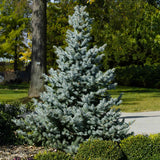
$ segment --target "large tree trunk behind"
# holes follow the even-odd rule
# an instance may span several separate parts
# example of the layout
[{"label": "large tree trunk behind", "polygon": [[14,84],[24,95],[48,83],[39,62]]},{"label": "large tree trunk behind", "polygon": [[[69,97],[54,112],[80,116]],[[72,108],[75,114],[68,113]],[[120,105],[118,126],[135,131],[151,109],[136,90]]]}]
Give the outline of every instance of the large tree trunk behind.
[{"label": "large tree trunk behind", "polygon": [[33,0],[32,17],[32,53],[31,72],[31,79],[29,91],[29,97],[39,97],[41,91],[42,92],[44,90],[44,86],[43,81],[42,74],[45,73],[46,69],[46,21],[46,0]]}]

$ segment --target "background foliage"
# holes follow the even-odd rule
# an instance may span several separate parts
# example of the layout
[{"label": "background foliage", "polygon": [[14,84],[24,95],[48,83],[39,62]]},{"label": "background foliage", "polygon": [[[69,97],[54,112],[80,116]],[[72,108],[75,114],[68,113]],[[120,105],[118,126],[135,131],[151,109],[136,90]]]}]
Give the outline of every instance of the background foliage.
[{"label": "background foliage", "polygon": [[147,88],[160,88],[160,66],[159,64],[155,64],[153,65],[147,65],[141,66],[137,65],[118,67],[116,69],[116,79],[115,79],[118,84],[124,86],[131,86]]},{"label": "background foliage", "polygon": [[0,4],[0,29],[0,57],[4,57],[11,58],[14,62],[14,69],[15,71],[20,69],[19,61],[20,55],[21,57],[21,52],[25,52],[26,51],[28,47],[25,41],[26,33],[28,32],[29,28],[29,21],[30,10],[29,5],[27,0],[2,0]]},{"label": "background foliage", "polygon": [[73,3],[73,1],[65,0],[67,1],[63,1],[60,3],[55,4],[53,3],[49,3],[47,9],[47,64],[48,68],[52,67],[56,69],[57,68],[57,64],[56,62],[57,56],[53,47],[54,46],[60,46],[64,49],[67,45],[66,41],[65,43],[66,35],[66,31],[70,28],[71,30],[71,28],[68,23],[68,16],[74,13],[74,6],[78,3]]},{"label": "background foliage", "polygon": [[[107,44],[105,51],[105,56],[103,59],[103,71],[109,68],[125,66],[136,65],[140,66],[149,65],[160,63],[160,56],[159,52],[160,48],[160,32],[159,28],[160,24],[160,14],[159,5],[158,1],[132,0],[95,0],[85,1],[80,0],[74,1],[64,0],[59,3],[52,3],[48,2],[47,7],[47,67],[50,68],[50,67],[57,68],[56,60],[57,58],[53,45],[61,46],[64,49],[67,45],[64,40],[66,36],[66,30],[70,28],[68,24],[68,15],[73,13],[73,9],[76,4],[80,4],[87,5],[87,11],[89,12],[90,16],[94,18],[94,22],[92,26],[92,39],[91,44],[100,46],[105,43]],[[17,47],[17,56],[23,55],[22,61],[26,59],[25,57],[29,57],[31,53],[31,44],[27,45],[27,46],[22,43],[23,39],[23,33],[27,31],[28,25],[30,22],[30,17],[31,15],[29,6],[26,2],[26,0],[16,1],[12,2],[12,0],[8,1],[12,4],[7,8],[5,6],[6,0],[3,0],[0,6],[2,11],[6,11],[1,13],[0,30],[1,28],[0,37],[1,44],[0,47],[0,53],[3,58],[3,56],[12,57],[9,55],[15,55],[15,47]],[[17,12],[18,5],[21,11]],[[3,29],[5,25],[6,29]],[[30,34],[30,30],[28,33]]]}]

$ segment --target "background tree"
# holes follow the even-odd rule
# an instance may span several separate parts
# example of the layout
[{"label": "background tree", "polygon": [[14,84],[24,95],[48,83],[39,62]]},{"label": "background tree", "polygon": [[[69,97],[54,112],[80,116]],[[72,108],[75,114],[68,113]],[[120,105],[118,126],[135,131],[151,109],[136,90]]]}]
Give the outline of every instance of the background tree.
[{"label": "background tree", "polygon": [[27,46],[24,40],[25,40],[25,34],[28,30],[29,26],[29,21],[28,14],[29,16],[28,1],[26,0],[3,0],[0,5],[0,30],[0,47],[1,57],[7,56],[5,57],[10,58],[12,58],[14,62],[14,70],[16,71],[18,70],[18,66],[20,54],[20,52],[23,52],[27,47]]},{"label": "background tree", "polygon": [[57,64],[56,62],[57,56],[53,47],[54,46],[60,46],[63,48],[65,48],[67,44],[65,41],[66,36],[66,32],[70,27],[68,23],[68,15],[69,15],[73,14],[74,10],[74,7],[77,3],[70,0],[64,0],[66,1],[62,1],[59,3],[48,3],[47,8],[47,68],[53,67],[55,69],[57,68]]},{"label": "background tree", "polygon": [[104,39],[105,41],[104,35],[106,35],[105,25],[109,22],[109,9],[115,1],[113,0],[90,0],[90,2],[88,4],[87,11],[89,12],[90,16],[94,18],[95,20],[92,26],[92,35],[93,39],[92,40],[93,44],[100,46],[105,42]]},{"label": "background tree", "polygon": [[40,91],[41,93],[44,89],[44,85],[42,77],[42,74],[46,72],[46,27],[47,23],[46,14],[46,5],[47,1],[45,0],[33,0],[32,9],[32,49],[31,74],[31,78],[29,92],[29,97],[39,97]]},{"label": "background tree", "polygon": [[159,46],[158,38],[160,33],[158,28],[160,21],[160,16],[159,11],[149,4],[143,0],[139,1],[128,1],[124,0],[122,1],[117,1],[109,10],[109,22],[105,26],[105,40],[104,40],[107,44],[105,55],[104,64],[106,68],[110,67],[123,66],[128,66],[132,64],[139,65],[159,63],[159,58],[160,60],[159,53]]},{"label": "background tree", "polygon": [[20,51],[21,57],[19,59],[25,63],[23,64],[29,65],[31,61],[32,48],[32,44],[31,40],[32,38],[31,33],[28,33],[27,35],[28,39],[27,43],[26,41],[28,47],[27,48],[25,51],[21,52]]},{"label": "background tree", "polygon": [[158,9],[160,9],[160,0],[147,0],[148,3],[152,5]]},{"label": "background tree", "polygon": [[[124,0],[111,1],[103,0],[96,0],[92,1],[90,0],[87,10],[88,10],[91,16],[95,18],[95,23],[93,24],[92,35],[94,37],[93,41],[97,46],[102,45],[104,41],[108,44],[105,51],[104,64],[105,69],[114,67],[119,66],[138,65],[150,64],[159,63],[159,35],[160,33],[158,28],[160,20],[159,19],[159,11],[160,10],[156,9],[158,5],[158,1],[152,1],[152,5],[150,5],[147,1],[143,0],[136,1],[128,0],[130,1]],[[154,4],[156,8],[152,6]]]}]

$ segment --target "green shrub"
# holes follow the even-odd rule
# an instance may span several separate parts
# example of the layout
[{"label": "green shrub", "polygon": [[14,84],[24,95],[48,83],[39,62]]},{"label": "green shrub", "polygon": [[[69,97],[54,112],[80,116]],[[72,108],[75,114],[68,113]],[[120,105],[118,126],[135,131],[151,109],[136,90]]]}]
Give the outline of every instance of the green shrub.
[{"label": "green shrub", "polygon": [[19,114],[20,110],[18,106],[20,105],[18,104],[0,104],[0,145],[8,144],[13,143],[15,142],[16,138],[14,131],[17,129],[15,124],[12,122],[12,118],[16,117]]},{"label": "green shrub", "polygon": [[72,159],[71,155],[65,153],[60,151],[56,151],[58,152],[49,152],[39,153],[34,156],[34,160],[73,160],[73,157]]},{"label": "green shrub", "polygon": [[120,67],[116,68],[116,76],[115,81],[118,82],[119,85],[128,86],[142,87],[151,88],[160,88],[160,65],[146,65],[144,66],[134,66]]},{"label": "green shrub", "polygon": [[[149,136],[149,137],[151,140],[153,144],[153,149],[152,154],[155,155],[159,154],[160,156],[160,133],[158,134],[154,134]],[[159,159],[160,159],[160,158],[159,157]]]},{"label": "green shrub", "polygon": [[75,157],[76,160],[118,160],[122,159],[124,160],[123,154],[120,148],[116,142],[110,141],[98,140],[98,139],[96,140],[91,140],[85,141],[85,142],[81,144]]},{"label": "green shrub", "polygon": [[153,155],[151,156],[153,157],[150,157],[146,160],[160,160],[160,153],[158,153]]},{"label": "green shrub", "polygon": [[31,103],[28,103],[24,109],[23,111],[21,108],[21,104],[19,102],[15,102],[15,103],[8,104],[0,103],[0,145],[12,144],[19,143],[20,143],[21,139],[19,139],[15,133],[15,132],[18,128],[12,120],[15,118],[18,118],[19,115],[25,114],[25,113],[30,111],[33,108]]},{"label": "green shrub", "polygon": [[147,136],[141,135],[137,135],[135,136],[131,136],[121,141],[120,145],[122,150],[126,156],[128,160],[146,160],[150,157],[152,156],[153,146],[152,140]]}]

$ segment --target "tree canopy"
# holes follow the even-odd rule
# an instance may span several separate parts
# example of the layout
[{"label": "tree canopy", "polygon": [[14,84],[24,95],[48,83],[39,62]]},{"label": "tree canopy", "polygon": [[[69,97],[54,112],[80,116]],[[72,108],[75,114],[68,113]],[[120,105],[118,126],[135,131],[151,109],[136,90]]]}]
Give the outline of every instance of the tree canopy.
[{"label": "tree canopy", "polygon": [[[72,14],[74,6],[77,4],[87,5],[87,10],[92,18],[94,18],[94,22],[92,26],[92,44],[99,46],[106,42],[107,46],[105,52],[105,56],[103,59],[103,68],[105,69],[113,67],[122,66],[133,65],[131,64],[139,65],[160,63],[159,51],[160,49],[160,33],[159,28],[160,18],[159,1],[141,0],[116,0],[118,1],[110,0],[63,0],[59,3],[52,3],[48,1],[47,6],[47,65],[49,69],[51,65],[55,68],[57,67],[56,60],[56,54],[52,46],[55,45],[61,46],[63,49],[66,45],[64,40],[66,36],[65,32],[69,27],[68,22],[68,15]],[[10,7],[9,3],[5,5],[9,7],[4,7],[5,2],[12,2],[12,0],[7,1],[3,0],[1,4],[1,9],[2,11],[6,10],[6,13],[1,13],[0,38],[1,45],[0,46],[0,54],[3,58],[3,55],[8,53],[7,58],[15,56],[15,49],[17,46],[17,55],[23,53],[28,52],[28,45],[23,43],[24,35],[24,31],[26,31],[26,25],[28,22],[25,16],[28,12],[29,6],[22,10],[22,12],[18,9],[18,17],[15,9],[19,7],[17,5],[14,7]],[[22,0],[20,1],[16,0],[12,5],[16,3],[23,3],[23,8],[26,0]]]},{"label": "tree canopy", "polygon": [[0,5],[0,17],[1,15],[0,22],[0,55],[1,57],[5,56],[9,58],[12,58],[14,62],[14,70],[17,70],[18,68],[18,63],[20,55],[20,53],[25,51],[28,48],[26,43],[25,42],[26,33],[28,32],[29,27],[29,9],[27,0],[3,0],[1,4]]}]

